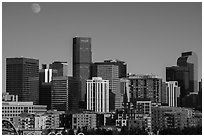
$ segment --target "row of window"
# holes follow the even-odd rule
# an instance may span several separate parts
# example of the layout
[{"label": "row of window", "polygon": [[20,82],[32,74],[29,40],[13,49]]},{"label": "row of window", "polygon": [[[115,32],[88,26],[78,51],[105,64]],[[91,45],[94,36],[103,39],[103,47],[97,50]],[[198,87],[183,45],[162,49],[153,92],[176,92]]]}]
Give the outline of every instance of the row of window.
[{"label": "row of window", "polygon": [[2,109],[33,109],[33,107],[2,107]]}]

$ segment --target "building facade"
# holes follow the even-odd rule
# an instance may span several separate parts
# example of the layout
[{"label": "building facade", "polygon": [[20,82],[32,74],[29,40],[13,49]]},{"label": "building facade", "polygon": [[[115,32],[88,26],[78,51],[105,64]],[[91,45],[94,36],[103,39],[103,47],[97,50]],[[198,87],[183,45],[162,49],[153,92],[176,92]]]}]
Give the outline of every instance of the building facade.
[{"label": "building facade", "polygon": [[97,118],[95,113],[75,113],[77,114],[72,114],[72,129],[78,130],[76,129],[80,128],[87,127],[87,129],[91,129],[96,128],[97,124],[96,123],[97,121],[96,120]]},{"label": "building facade", "polygon": [[178,104],[179,102],[180,91],[180,87],[178,87],[178,82],[176,81],[168,81],[170,82],[166,82],[167,84],[167,88],[166,86],[167,90],[167,100],[168,106],[172,107],[176,107],[180,105]]},{"label": "building facade", "polygon": [[177,62],[177,66],[182,67],[183,67],[187,68],[189,73],[188,72],[189,82],[188,80],[189,84],[189,92],[198,92],[198,58],[195,52],[189,51],[191,52],[184,52],[180,55],[182,56],[178,58]]},{"label": "building facade", "polygon": [[152,103],[161,103],[161,99],[162,83],[162,79],[153,75],[131,75],[127,78],[130,80],[130,85],[131,101],[132,104],[133,102],[134,108],[136,104],[135,104],[138,99],[150,99]]},{"label": "building facade", "polygon": [[52,83],[51,100],[51,109],[55,109],[59,111],[64,111],[68,110],[68,76],[61,76],[57,77],[53,77]]},{"label": "building facade", "polygon": [[53,63],[49,65],[49,69],[57,71],[56,76],[68,76],[68,66],[67,62],[64,62],[57,61],[53,62]]},{"label": "building facade", "polygon": [[91,41],[91,38],[85,37],[76,37],[74,38],[73,39],[73,77],[77,78],[80,82],[79,89],[78,91],[80,95],[79,98],[80,102],[79,107],[82,108],[86,108],[85,98],[86,90],[86,79],[87,81],[90,77],[90,69],[92,61]]},{"label": "building facade", "polygon": [[[111,63],[95,63],[94,76],[101,77],[105,80],[109,80],[110,97],[110,110],[113,110],[122,108],[122,95],[120,91],[120,85],[119,70],[119,66]],[[112,94],[114,95],[111,95]]]},{"label": "building facade", "polygon": [[48,106],[42,105],[34,105],[33,102],[2,102],[2,117],[10,120],[13,121],[13,117],[21,116],[19,115],[22,113],[28,113],[32,114],[39,113],[43,113],[48,110],[45,108]]},{"label": "building facade", "polygon": [[92,110],[96,112],[109,112],[109,80],[104,80],[100,77],[92,77],[92,80],[87,80],[87,110]]},{"label": "building facade", "polygon": [[6,92],[7,92],[13,95],[18,95],[18,100],[21,101],[30,101],[35,103],[33,104],[38,104],[39,102],[39,61],[40,60],[21,57],[22,58],[7,58],[6,61]]}]

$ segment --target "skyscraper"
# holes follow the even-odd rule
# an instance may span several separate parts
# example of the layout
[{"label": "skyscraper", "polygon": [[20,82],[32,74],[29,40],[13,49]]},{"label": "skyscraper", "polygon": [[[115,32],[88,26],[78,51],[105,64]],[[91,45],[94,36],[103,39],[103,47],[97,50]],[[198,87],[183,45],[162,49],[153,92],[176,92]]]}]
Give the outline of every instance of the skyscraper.
[{"label": "skyscraper", "polygon": [[178,81],[178,85],[180,88],[180,97],[182,98],[189,94],[189,70],[185,67],[171,66],[173,67],[166,67],[166,79],[167,83],[169,81]]},{"label": "skyscraper", "polygon": [[189,74],[188,72],[189,80],[189,92],[198,92],[198,58],[196,54],[197,53],[195,53],[191,51],[189,52],[184,52],[180,55],[182,56],[178,58],[177,62],[177,66],[182,67],[184,67],[188,68]]},{"label": "skyscraper", "polygon": [[39,70],[39,79],[40,77],[39,82],[40,80],[39,85],[39,104],[42,105],[47,105],[47,109],[50,110],[51,108],[51,97],[52,85],[52,81],[53,77],[57,76],[58,75],[58,71],[56,70],[51,69],[47,69],[47,65],[46,64],[42,64],[42,69]]},{"label": "skyscraper", "polygon": [[92,110],[96,112],[109,112],[109,82],[108,80],[104,80],[100,77],[92,77],[92,80],[87,80],[87,110]]},{"label": "skyscraper", "polygon": [[[122,101],[121,99],[122,95],[120,91],[120,86],[119,71],[119,66],[111,63],[94,63],[94,76],[98,77],[102,77],[102,79],[107,80],[109,80],[110,97],[110,110],[113,110],[117,109],[122,108]],[[114,93],[113,94],[113,95],[110,94]],[[114,97],[113,99],[111,98]],[[115,94],[115,98],[114,96]]]},{"label": "skyscraper", "polygon": [[18,95],[19,102],[20,101],[31,101],[35,104],[38,104],[39,102],[39,60],[35,59],[20,57],[22,58],[7,58],[6,61],[6,72],[7,70],[6,77],[6,91],[11,94],[14,95]]},{"label": "skyscraper", "polygon": [[180,88],[180,105],[184,107],[185,97],[188,96],[193,92],[198,93],[198,60],[197,56],[194,52],[190,51],[191,52],[183,52],[179,58],[177,60],[177,66],[167,67],[166,70],[166,81],[178,81],[178,85]]},{"label": "skyscraper", "polygon": [[73,77],[77,78],[80,82],[82,84],[80,84],[78,92],[80,93],[79,99],[80,101],[80,108],[86,108],[85,100],[86,88],[86,79],[87,81],[90,77],[90,68],[92,61],[91,43],[91,38],[85,37],[76,37],[74,38],[73,39]]},{"label": "skyscraper", "polygon": [[178,82],[176,81],[168,81],[170,82],[166,82],[167,84],[167,88],[166,86],[167,90],[167,98],[168,106],[172,107],[176,107],[180,105],[178,104],[179,102],[180,91],[180,87],[178,87]]}]

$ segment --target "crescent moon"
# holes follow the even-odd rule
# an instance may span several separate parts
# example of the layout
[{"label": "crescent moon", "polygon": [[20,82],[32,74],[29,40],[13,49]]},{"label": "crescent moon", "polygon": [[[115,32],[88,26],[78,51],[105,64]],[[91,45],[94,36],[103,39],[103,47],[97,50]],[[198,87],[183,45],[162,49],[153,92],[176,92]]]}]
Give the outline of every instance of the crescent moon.
[{"label": "crescent moon", "polygon": [[34,3],[33,5],[32,3],[32,11],[35,13],[39,13],[41,9],[39,4],[38,3]]}]

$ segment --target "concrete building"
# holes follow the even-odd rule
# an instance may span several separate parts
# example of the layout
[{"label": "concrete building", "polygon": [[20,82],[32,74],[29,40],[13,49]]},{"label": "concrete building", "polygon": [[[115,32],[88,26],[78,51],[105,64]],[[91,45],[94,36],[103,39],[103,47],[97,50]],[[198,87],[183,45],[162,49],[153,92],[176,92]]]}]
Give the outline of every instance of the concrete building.
[{"label": "concrete building", "polygon": [[179,106],[178,102],[179,104],[180,91],[180,87],[178,87],[178,82],[176,81],[168,81],[170,82],[166,82],[167,84],[167,88],[166,86],[167,90],[167,100],[168,106],[172,107],[176,107]]},{"label": "concrete building", "polygon": [[137,114],[143,114],[147,115],[151,117],[151,107],[152,105],[150,100],[137,100],[136,110]]},{"label": "concrete building", "polygon": [[33,105],[33,102],[2,102],[2,117],[11,120],[9,121],[13,121],[13,117],[21,116],[19,115],[24,112],[27,113],[33,114],[38,113],[42,113],[46,111],[47,110],[45,105]]},{"label": "concrete building", "polygon": [[[193,110],[188,108],[173,107],[165,106],[161,106],[157,107],[152,107],[152,116],[151,114],[152,120],[152,128],[154,132],[156,132],[163,129],[167,127],[173,127],[171,126],[177,127],[181,129],[185,128],[183,127],[188,127],[188,119],[192,118],[193,114]],[[175,123],[176,122],[178,123]]]},{"label": "concrete building", "polygon": [[86,102],[85,96],[86,98],[86,80],[88,80],[91,76],[90,77],[91,69],[90,71],[92,60],[91,42],[91,38],[85,37],[76,37],[74,38],[73,39],[73,77],[77,78],[80,82],[81,83],[79,87],[78,91],[80,95],[79,97],[80,103],[79,107],[83,109],[87,108],[86,107],[85,100]]},{"label": "concrete building", "polygon": [[151,99],[149,100],[153,103],[161,103],[161,99],[162,83],[162,79],[154,75],[137,75],[131,74],[133,75],[129,75],[128,78],[130,81],[130,87],[131,99],[131,103],[133,103],[134,109],[136,106],[136,102],[139,98],[141,100],[144,99]]},{"label": "concrete building", "polygon": [[96,128],[96,124],[97,126],[96,121],[97,123],[96,118],[96,114],[94,113],[75,113],[77,114],[73,114],[72,117],[72,129],[78,130],[76,129],[80,128],[87,127],[87,129],[89,129]]},{"label": "concrete building", "polygon": [[104,80],[100,77],[92,77],[92,80],[87,80],[87,110],[92,110],[96,112],[109,112],[109,80]]},{"label": "concrete building", "polygon": [[13,95],[18,95],[18,100],[21,101],[29,102],[30,101],[34,103],[34,104],[38,104],[39,102],[39,61],[38,59],[34,59],[21,57],[22,58],[7,58],[6,61],[6,92],[7,92]]}]

